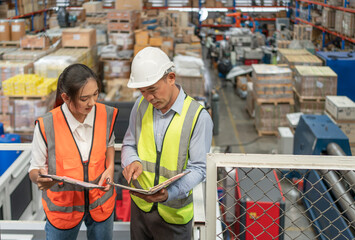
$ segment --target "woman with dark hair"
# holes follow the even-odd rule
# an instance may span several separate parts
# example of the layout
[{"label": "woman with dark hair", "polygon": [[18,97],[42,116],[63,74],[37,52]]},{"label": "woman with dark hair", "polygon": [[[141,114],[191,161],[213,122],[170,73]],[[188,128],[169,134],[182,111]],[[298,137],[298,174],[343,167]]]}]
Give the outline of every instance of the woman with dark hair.
[{"label": "woman with dark hair", "polygon": [[[30,179],[42,190],[42,202],[47,218],[45,229],[47,239],[76,239],[83,220],[87,228],[88,239],[112,239],[113,227],[113,213],[116,195],[114,188],[105,183],[107,178],[113,181],[114,173],[114,139],[113,128],[118,113],[117,109],[97,103],[98,96],[100,91],[100,83],[94,72],[84,64],[72,64],[63,71],[58,80],[56,102],[53,110],[38,119],[36,123],[32,145],[32,157],[29,172]],[[48,178],[41,177],[40,174],[47,174],[63,176],[103,186],[103,188],[83,188],[76,185],[58,182]]]}]

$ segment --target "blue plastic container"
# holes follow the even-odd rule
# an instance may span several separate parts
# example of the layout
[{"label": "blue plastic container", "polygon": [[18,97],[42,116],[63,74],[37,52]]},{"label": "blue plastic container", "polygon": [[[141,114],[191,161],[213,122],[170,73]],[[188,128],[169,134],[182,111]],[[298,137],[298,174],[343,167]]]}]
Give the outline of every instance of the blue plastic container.
[{"label": "blue plastic container", "polygon": [[[21,151],[0,151],[0,177],[8,168],[17,158],[20,155]],[[0,143],[19,143],[21,142],[20,137],[20,135],[16,134],[4,134],[0,135]]]}]

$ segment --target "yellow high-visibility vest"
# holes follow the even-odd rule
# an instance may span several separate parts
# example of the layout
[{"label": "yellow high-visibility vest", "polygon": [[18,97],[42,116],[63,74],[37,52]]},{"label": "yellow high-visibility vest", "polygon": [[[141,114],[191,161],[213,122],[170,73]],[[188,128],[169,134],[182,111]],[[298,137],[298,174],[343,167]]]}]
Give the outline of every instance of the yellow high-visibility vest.
[{"label": "yellow high-visibility vest", "polygon": [[[189,146],[191,137],[196,123],[200,113],[203,108],[200,104],[191,97],[187,96],[184,101],[183,108],[181,114],[175,113],[165,133],[160,154],[156,149],[153,126],[153,105],[151,104],[142,97],[137,110],[136,129],[136,142],[138,154],[142,162],[143,170],[142,174],[137,179],[140,185],[144,189],[148,189],[167,180],[168,179],[182,172],[186,169],[187,162],[189,158]],[[160,215],[166,222],[173,224],[186,224],[193,218],[193,208],[192,189],[187,198],[161,203],[157,203],[157,208]],[[132,195],[132,199],[141,210],[148,213],[153,207],[153,203],[149,203],[142,199]]]}]

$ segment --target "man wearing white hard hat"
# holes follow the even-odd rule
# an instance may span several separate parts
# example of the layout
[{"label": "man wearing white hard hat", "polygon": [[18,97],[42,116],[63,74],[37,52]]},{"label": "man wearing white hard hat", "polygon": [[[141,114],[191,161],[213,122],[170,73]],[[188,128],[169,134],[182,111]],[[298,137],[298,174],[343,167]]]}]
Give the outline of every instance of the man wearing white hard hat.
[{"label": "man wearing white hard hat", "polygon": [[199,103],[185,93],[182,87],[175,83],[174,65],[166,54],[158,48],[146,47],[137,54],[133,60],[131,68],[131,74],[128,84],[128,88],[137,88],[142,93],[142,97],[137,100],[132,110],[128,129],[123,140],[122,157],[123,175],[132,186],[148,189],[182,172],[190,171],[191,172],[167,187],[152,195],[147,195],[131,192],[132,203],[131,208],[131,239],[191,239],[193,211],[192,190],[195,186],[205,179],[206,173],[206,155],[209,151],[211,145],[213,124],[210,115]]}]

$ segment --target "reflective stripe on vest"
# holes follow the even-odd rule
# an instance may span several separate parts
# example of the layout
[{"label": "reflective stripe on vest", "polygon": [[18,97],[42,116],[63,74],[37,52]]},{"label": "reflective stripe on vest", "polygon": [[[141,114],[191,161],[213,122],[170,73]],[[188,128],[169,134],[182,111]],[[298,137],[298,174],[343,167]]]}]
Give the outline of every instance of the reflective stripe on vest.
[{"label": "reflective stripe on vest", "polygon": [[[88,182],[97,184],[98,183],[105,168],[106,156],[106,150],[112,133],[118,110],[101,104],[97,103],[95,109],[95,113],[92,144],[89,156],[87,171],[85,174],[80,152],[61,108],[54,109],[38,120],[42,136],[46,142],[48,150],[48,173],[63,176],[71,177],[83,181],[86,173],[88,177]],[[84,190],[84,189],[71,184],[59,183],[42,193],[42,203],[48,219],[54,226],[60,229],[69,229],[75,227],[81,220],[84,215],[85,209],[85,197],[84,192],[88,191],[89,195],[88,208],[93,219],[98,222],[106,220],[112,213],[116,194],[113,187],[107,192],[97,189]]]},{"label": "reflective stripe on vest", "polygon": [[[136,125],[136,136],[137,150],[143,166],[143,172],[138,179],[138,181],[142,188],[147,189],[172,177],[182,172],[186,167],[187,161],[189,157],[188,152],[189,145],[192,133],[197,120],[200,113],[203,108],[198,102],[187,96],[184,101],[183,109],[180,115],[176,113],[169,124],[165,133],[162,148],[161,155],[157,152],[154,138],[153,119],[153,106],[143,98],[139,104],[137,112]],[[176,224],[185,224],[191,220],[193,216],[192,190],[187,198],[158,204],[158,210],[163,219],[169,223]],[[152,203],[148,203],[142,199],[132,196],[132,198],[140,209],[146,212],[150,211],[153,205]],[[143,130],[141,126],[144,126]]]}]

